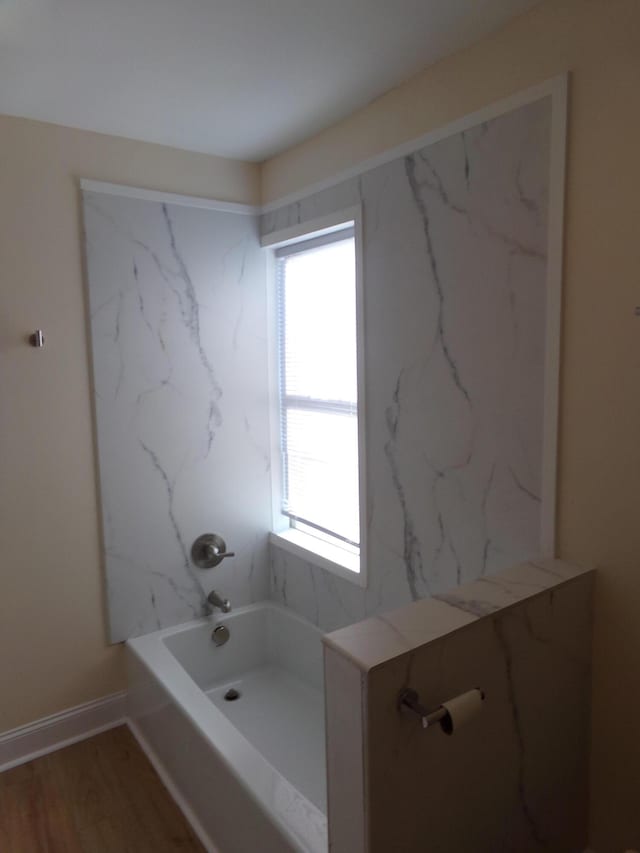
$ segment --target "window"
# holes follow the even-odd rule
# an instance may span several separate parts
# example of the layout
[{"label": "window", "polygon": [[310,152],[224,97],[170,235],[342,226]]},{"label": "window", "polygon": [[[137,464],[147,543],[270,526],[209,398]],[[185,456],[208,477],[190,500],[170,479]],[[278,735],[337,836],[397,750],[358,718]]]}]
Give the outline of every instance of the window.
[{"label": "window", "polygon": [[352,572],[359,571],[360,533],[360,489],[358,391],[358,310],[355,227],[351,222],[321,235],[308,234],[275,250],[275,260],[281,483],[280,494],[276,496],[281,516],[295,535],[288,541],[303,542],[312,551]]}]

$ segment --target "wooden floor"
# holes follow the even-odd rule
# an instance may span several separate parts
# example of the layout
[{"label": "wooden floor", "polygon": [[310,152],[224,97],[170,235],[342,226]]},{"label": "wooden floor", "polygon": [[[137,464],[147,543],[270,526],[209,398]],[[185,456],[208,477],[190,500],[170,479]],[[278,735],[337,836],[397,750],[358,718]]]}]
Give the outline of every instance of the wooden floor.
[{"label": "wooden floor", "polygon": [[122,726],[0,774],[0,853],[163,853],[167,851],[196,851],[200,853],[204,850],[127,728]]}]

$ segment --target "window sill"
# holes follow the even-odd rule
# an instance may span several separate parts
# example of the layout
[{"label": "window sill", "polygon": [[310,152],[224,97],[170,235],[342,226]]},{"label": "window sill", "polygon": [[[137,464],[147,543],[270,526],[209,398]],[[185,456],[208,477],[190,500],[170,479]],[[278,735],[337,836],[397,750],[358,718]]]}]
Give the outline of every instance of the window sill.
[{"label": "window sill", "polygon": [[360,556],[330,543],[321,540],[304,532],[291,528],[278,533],[272,532],[270,536],[270,541],[274,546],[294,555],[307,562],[333,573],[359,586],[366,586],[360,567]]}]

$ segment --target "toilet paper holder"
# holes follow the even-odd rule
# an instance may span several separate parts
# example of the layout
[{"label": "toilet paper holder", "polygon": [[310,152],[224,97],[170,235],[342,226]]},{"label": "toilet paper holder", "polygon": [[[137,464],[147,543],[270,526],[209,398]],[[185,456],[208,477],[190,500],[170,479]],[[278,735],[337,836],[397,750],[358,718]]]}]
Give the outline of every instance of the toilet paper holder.
[{"label": "toilet paper holder", "polygon": [[[420,718],[424,730],[439,723],[446,734],[452,734],[455,728],[467,721],[469,717],[474,715],[474,711],[480,707],[485,698],[485,693],[477,687],[439,706],[431,711],[427,711],[421,702],[418,692],[410,688],[404,688],[398,693],[398,710],[407,709]],[[461,703],[471,706],[468,711],[462,713],[461,718],[457,721],[453,718],[450,707]]]}]

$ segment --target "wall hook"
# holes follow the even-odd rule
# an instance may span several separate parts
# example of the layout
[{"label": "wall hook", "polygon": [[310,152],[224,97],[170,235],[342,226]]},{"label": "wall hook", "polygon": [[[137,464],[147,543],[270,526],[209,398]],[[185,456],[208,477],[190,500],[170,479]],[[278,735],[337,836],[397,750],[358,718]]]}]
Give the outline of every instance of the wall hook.
[{"label": "wall hook", "polygon": [[44,335],[41,329],[36,329],[29,337],[29,341],[32,347],[40,348],[44,346]]}]

